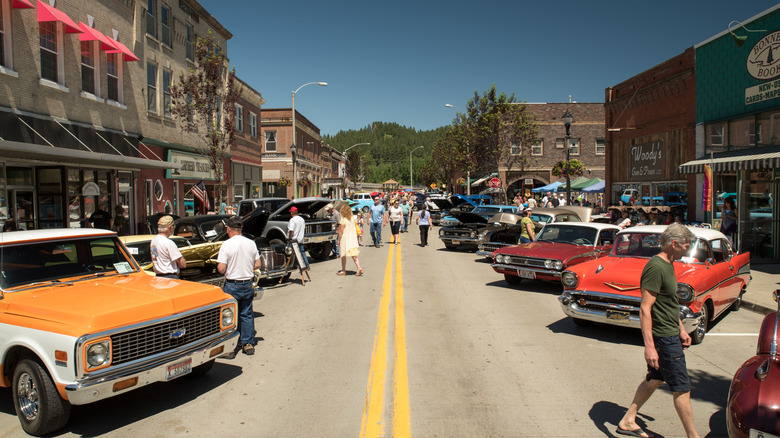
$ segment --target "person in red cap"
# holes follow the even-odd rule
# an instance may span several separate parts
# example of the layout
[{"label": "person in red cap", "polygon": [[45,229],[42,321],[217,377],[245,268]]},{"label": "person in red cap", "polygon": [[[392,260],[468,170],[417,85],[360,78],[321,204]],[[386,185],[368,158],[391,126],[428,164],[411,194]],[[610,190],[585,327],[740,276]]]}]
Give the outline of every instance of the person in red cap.
[{"label": "person in red cap", "polygon": [[305,264],[304,268],[309,266],[308,260],[304,248],[305,220],[299,216],[297,207],[293,206],[290,210],[291,218],[288,224],[288,239],[293,244],[297,244],[304,260]]}]

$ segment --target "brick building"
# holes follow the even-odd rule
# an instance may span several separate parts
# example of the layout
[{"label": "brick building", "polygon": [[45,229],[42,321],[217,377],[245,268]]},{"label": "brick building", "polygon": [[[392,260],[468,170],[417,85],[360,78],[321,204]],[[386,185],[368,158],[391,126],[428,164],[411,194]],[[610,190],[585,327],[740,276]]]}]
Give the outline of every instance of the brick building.
[{"label": "brick building", "polygon": [[261,129],[260,123],[261,119],[261,107],[265,102],[260,93],[244,82],[239,80],[238,82],[242,90],[241,96],[236,106],[235,131],[234,141],[231,150],[232,155],[231,164],[231,191],[229,199],[235,202],[245,198],[260,197],[262,192],[262,165],[261,156],[262,152]]},{"label": "brick building", "polygon": [[[695,193],[695,179],[679,172],[678,165],[694,158],[696,141],[695,136],[696,79],[694,50],[690,48],[681,54],[606,90],[605,102],[606,139],[607,143],[605,196],[610,203],[617,204],[624,189],[638,189],[641,198],[659,198],[670,192],[686,192]],[[689,218],[694,216],[694,204],[689,203]]]},{"label": "brick building", "polygon": [[[319,128],[302,115],[296,111],[296,124],[297,144],[296,163],[298,179],[298,194],[293,193],[293,158],[289,148],[292,144],[292,113],[290,108],[274,108],[261,110],[261,129],[264,146],[262,157],[263,165],[263,190],[264,196],[279,196],[291,198],[296,198],[321,195],[324,181],[323,154],[324,149]],[[279,180],[290,181],[288,185],[281,185]]]},{"label": "brick building", "polygon": [[507,182],[507,192],[511,198],[516,192],[529,196],[533,188],[540,187],[559,180],[552,174],[552,169],[557,162],[566,160],[565,129],[561,118],[568,109],[574,120],[570,130],[569,146],[571,147],[570,158],[582,161],[586,169],[584,176],[604,179],[605,175],[604,161],[605,151],[604,107],[602,103],[530,103],[526,104],[527,110],[533,117],[538,127],[538,140],[529,147],[512,147],[512,153],[530,153],[530,161],[523,170],[505,167],[499,169],[501,179]]}]

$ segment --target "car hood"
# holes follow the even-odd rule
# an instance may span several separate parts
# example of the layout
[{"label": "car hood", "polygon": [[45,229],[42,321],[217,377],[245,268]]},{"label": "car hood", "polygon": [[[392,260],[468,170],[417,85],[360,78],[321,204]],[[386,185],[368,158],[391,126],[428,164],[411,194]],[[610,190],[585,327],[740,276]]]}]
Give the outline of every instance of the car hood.
[{"label": "car hood", "polygon": [[242,218],[243,226],[242,233],[246,233],[251,234],[257,237],[261,236],[264,229],[271,215],[271,213],[267,208],[259,207],[254,210]]},{"label": "car hood", "polygon": [[143,272],[135,272],[128,275],[115,275],[110,277],[76,282],[71,285],[45,287],[23,291],[5,293],[1,317],[4,323],[69,335],[75,337],[153,320],[223,301],[230,297],[217,287],[205,284],[150,276]]},{"label": "car hood", "polygon": [[488,219],[482,215],[470,212],[461,211],[457,211],[453,210],[450,215],[459,221],[464,224],[469,223],[485,224],[488,223]]},{"label": "car hood", "polygon": [[312,216],[321,210],[328,204],[332,202],[332,200],[327,198],[313,197],[308,197],[306,198],[301,198],[295,199],[289,202],[276,211],[272,213],[271,217],[274,218],[277,216],[290,216],[290,210],[294,205],[298,210],[299,214],[304,214],[310,216]]},{"label": "car hood", "polygon": [[517,245],[501,248],[498,253],[518,256],[562,260],[566,260],[573,256],[588,252],[592,252],[595,248],[591,245],[579,245],[564,243],[554,243],[541,241]]},{"label": "car hood", "polygon": [[442,198],[431,198],[431,202],[435,204],[440,210],[448,210],[453,208],[453,204],[450,200]]},{"label": "car hood", "polygon": [[456,194],[450,197],[450,201],[454,207],[468,207],[466,206],[476,207],[477,203],[472,200],[465,197],[466,196]]},{"label": "car hood", "polygon": [[[583,290],[624,295],[636,297],[641,297],[640,280],[642,272],[649,259],[636,257],[618,257],[612,255],[576,265],[569,269],[577,274],[579,281],[576,290]],[[678,282],[683,283],[686,277],[694,272],[696,266],[677,261],[673,264]]]}]

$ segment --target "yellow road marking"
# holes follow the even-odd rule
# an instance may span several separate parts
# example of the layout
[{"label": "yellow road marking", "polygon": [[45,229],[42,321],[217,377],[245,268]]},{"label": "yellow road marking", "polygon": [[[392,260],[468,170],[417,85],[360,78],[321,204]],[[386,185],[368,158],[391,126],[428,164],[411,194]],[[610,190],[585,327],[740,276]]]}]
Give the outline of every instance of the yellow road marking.
[{"label": "yellow road marking", "polygon": [[380,437],[383,432],[383,413],[385,378],[387,367],[387,353],[388,325],[391,293],[392,265],[394,250],[394,246],[390,246],[390,252],[386,266],[382,294],[380,300],[380,305],[369,374],[368,385],[361,428],[361,437],[366,438]]},{"label": "yellow road marking", "polygon": [[394,378],[393,419],[393,438],[402,438],[411,436],[410,423],[410,414],[406,346],[405,323],[402,278],[401,250],[399,246],[396,256],[395,301],[395,355]]}]

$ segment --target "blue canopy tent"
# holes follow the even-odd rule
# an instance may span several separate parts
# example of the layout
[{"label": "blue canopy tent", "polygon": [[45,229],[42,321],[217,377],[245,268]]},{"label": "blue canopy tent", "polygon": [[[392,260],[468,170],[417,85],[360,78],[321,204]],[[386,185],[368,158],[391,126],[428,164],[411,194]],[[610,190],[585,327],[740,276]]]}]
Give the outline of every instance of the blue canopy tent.
[{"label": "blue canopy tent", "polygon": [[582,192],[589,193],[604,193],[605,187],[605,182],[603,179],[602,181],[582,189]]},{"label": "blue canopy tent", "polygon": [[532,192],[537,192],[535,193],[544,192],[557,192],[558,187],[565,184],[565,183],[556,181],[552,183],[545,186],[533,189],[532,188]]}]

